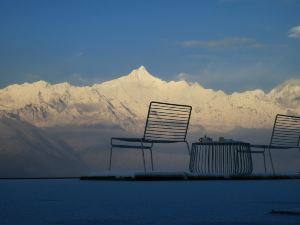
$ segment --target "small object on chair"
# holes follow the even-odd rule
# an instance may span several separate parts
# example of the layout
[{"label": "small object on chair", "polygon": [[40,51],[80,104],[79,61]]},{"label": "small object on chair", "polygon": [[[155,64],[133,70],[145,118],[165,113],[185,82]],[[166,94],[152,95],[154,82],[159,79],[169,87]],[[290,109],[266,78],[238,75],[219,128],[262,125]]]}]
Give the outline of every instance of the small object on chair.
[{"label": "small object on chair", "polygon": [[225,140],[225,138],[223,137],[219,137],[219,142],[224,142]]}]

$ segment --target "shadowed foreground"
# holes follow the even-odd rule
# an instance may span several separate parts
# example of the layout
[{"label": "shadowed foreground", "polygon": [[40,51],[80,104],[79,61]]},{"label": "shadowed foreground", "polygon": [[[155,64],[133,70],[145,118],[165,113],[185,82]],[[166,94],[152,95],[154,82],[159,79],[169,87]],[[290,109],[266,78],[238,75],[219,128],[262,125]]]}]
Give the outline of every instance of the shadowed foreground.
[{"label": "shadowed foreground", "polygon": [[238,181],[189,181],[185,182],[177,181],[144,182],[89,181],[82,181],[75,179],[68,180],[0,180],[0,221],[1,225],[30,224],[81,225],[94,225],[103,224],[107,225],[128,224],[173,224],[180,225],[185,224],[189,225],[242,224],[300,224],[300,217],[293,215],[277,215],[269,213],[273,210],[293,208],[299,208],[300,204],[300,180],[260,180]]}]

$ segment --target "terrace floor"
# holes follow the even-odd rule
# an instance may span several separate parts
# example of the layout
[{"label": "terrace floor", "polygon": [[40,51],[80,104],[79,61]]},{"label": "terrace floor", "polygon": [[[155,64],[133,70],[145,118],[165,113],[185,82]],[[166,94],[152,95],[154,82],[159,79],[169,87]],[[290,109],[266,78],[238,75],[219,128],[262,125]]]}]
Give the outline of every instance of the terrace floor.
[{"label": "terrace floor", "polygon": [[133,181],[160,181],[158,180],[164,181],[175,180],[182,181],[187,180],[185,181],[196,180],[267,180],[290,179],[300,179],[300,174],[263,174],[241,175],[209,175],[197,174],[186,172],[128,172],[104,172],[100,173],[96,173],[80,177],[81,180],[117,180],[122,181],[120,180]]}]

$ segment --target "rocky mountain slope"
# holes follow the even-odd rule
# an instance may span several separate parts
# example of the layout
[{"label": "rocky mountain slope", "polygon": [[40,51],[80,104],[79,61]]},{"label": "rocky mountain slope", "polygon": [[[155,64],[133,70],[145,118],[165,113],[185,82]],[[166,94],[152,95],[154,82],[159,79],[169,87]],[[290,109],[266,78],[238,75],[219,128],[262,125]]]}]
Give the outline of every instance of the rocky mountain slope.
[{"label": "rocky mountain slope", "polygon": [[238,127],[249,128],[268,128],[272,126],[274,117],[277,113],[300,114],[300,80],[294,80],[288,81],[278,87],[274,88],[270,93],[265,93],[261,90],[246,91],[239,93],[226,94],[222,91],[216,91],[204,88],[199,83],[189,83],[185,81],[164,81],[151,74],[142,66],[129,74],[113,80],[90,86],[80,87],[71,85],[67,83],[53,84],[43,81],[33,83],[15,84],[0,90],[0,116],[26,121],[39,127],[45,127],[69,125],[81,125],[102,124],[110,126],[119,126],[125,130],[139,132],[143,129],[149,103],[153,100],[167,102],[188,104],[193,106],[191,121],[192,129],[203,128],[209,131],[227,131]]},{"label": "rocky mountain slope", "polygon": [[53,135],[50,135],[43,130],[25,122],[16,119],[2,118],[0,122],[0,177],[29,177],[78,176],[88,169],[86,165],[82,161],[79,155],[66,143]]}]

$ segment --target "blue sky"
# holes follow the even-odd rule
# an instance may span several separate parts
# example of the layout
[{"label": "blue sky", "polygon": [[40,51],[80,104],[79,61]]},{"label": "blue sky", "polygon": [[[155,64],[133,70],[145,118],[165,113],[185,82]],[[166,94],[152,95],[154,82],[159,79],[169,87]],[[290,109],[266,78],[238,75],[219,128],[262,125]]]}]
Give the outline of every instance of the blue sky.
[{"label": "blue sky", "polygon": [[112,1],[70,1],[2,1],[0,1],[0,87],[15,83],[30,82],[43,79],[53,83],[66,81],[81,85],[113,79],[120,75],[128,73],[142,64],[153,74],[165,80],[176,80],[184,78],[192,82],[196,81],[209,88],[221,89],[227,92],[240,91],[260,88],[266,91],[288,79],[300,78],[300,26],[300,1],[293,0],[251,1],[228,0],[208,1],[154,1]]}]

